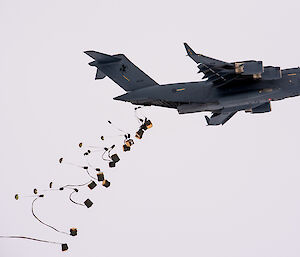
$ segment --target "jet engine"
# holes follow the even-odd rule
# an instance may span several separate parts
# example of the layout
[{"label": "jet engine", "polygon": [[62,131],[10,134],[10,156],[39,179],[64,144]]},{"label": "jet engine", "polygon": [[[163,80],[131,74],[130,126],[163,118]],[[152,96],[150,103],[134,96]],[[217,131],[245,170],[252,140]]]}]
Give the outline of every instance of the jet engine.
[{"label": "jet engine", "polygon": [[264,70],[262,61],[248,61],[244,62],[241,62],[235,63],[235,72],[236,74],[247,75],[253,75],[262,74]]}]

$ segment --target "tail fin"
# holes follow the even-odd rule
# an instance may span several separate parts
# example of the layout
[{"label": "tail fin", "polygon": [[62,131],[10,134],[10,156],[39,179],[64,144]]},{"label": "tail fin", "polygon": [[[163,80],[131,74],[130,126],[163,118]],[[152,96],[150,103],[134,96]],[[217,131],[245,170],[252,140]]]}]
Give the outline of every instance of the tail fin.
[{"label": "tail fin", "polygon": [[142,71],[131,62],[125,55],[121,54],[111,56],[106,54],[100,53],[93,51],[86,51],[85,53],[95,60],[88,65],[97,67],[97,71],[95,79],[103,79],[106,75],[110,78],[121,87],[126,91],[131,91],[146,87],[155,85],[159,85],[157,83]]}]

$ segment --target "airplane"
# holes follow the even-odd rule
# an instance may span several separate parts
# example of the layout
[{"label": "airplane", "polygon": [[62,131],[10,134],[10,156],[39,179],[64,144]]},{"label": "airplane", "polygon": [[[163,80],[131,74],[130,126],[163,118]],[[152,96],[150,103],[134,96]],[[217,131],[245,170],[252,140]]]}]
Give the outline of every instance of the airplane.
[{"label": "airplane", "polygon": [[300,95],[300,68],[294,68],[281,70],[281,67],[263,66],[263,61],[248,60],[250,61],[226,62],[211,58],[201,54],[196,54],[188,44],[184,43],[187,54],[192,60],[196,62],[199,69],[198,73],[204,73],[203,81],[160,85],[137,67],[123,54],[109,55],[93,51],[83,52],[95,60],[88,64],[97,68],[96,79],[102,79],[107,76],[124,89],[127,93],[116,97],[113,99],[132,103],[136,105],[152,106],[151,105],[177,109],[179,114],[183,114],[199,112],[212,112],[211,117],[205,116],[207,125],[223,125],[239,111],[243,111],[255,114],[271,112],[271,101],[276,101],[286,98]]}]

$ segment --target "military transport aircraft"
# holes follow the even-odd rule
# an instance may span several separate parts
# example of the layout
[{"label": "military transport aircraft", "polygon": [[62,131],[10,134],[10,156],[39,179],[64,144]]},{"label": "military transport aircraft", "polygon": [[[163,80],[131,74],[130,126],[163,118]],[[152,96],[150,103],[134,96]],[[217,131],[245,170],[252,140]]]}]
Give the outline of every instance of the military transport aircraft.
[{"label": "military transport aircraft", "polygon": [[84,52],[95,60],[88,65],[97,67],[96,79],[102,79],[107,76],[124,89],[127,93],[113,99],[129,102],[133,104],[149,106],[152,105],[170,108],[176,108],[179,114],[183,114],[206,111],[213,112],[210,118],[205,116],[208,125],[222,125],[226,122],[236,113],[243,110],[252,113],[263,113],[272,111],[270,102],[283,99],[289,97],[300,95],[300,68],[296,68],[281,70],[280,67],[267,66],[263,66],[262,61],[253,61],[225,62],[208,57],[201,54],[197,54],[190,48],[188,44],[184,43],[188,55],[198,64],[199,72],[204,74],[203,80],[198,82],[177,83],[164,85],[160,85],[152,79],[132,63],[123,54],[109,55],[92,51]]}]

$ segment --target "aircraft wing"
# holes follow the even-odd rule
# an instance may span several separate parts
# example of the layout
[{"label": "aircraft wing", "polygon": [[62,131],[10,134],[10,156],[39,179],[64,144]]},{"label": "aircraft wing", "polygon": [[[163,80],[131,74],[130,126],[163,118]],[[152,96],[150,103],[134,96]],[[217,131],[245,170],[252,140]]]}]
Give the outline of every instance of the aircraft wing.
[{"label": "aircraft wing", "polygon": [[213,111],[211,117],[205,116],[206,121],[208,126],[223,125],[230,119],[239,111],[244,110],[253,114],[265,113],[271,111],[271,106],[270,102],[264,102],[264,103],[248,105],[244,105],[238,106],[231,108],[224,111],[222,110],[217,111]]},{"label": "aircraft wing", "polygon": [[231,76],[236,74],[233,72],[234,66],[233,64],[205,56],[201,54],[196,54],[192,49],[187,43],[184,43],[188,56],[194,60],[198,64],[199,71],[198,73],[202,72],[205,76],[202,78],[206,78],[210,81],[221,82],[225,82],[233,78]]},{"label": "aircraft wing", "polygon": [[194,60],[198,64],[199,72],[204,74],[204,78],[209,81],[213,82],[214,86],[221,87],[225,85],[234,80],[244,81],[247,80],[255,80],[259,79],[268,80],[275,80],[281,78],[281,71],[279,67],[271,67],[273,66],[263,67],[262,61],[250,61],[238,62],[230,63],[208,57],[201,54],[196,54],[188,44],[184,43],[188,56]]},{"label": "aircraft wing", "polygon": [[201,54],[196,54],[192,48],[186,43],[184,43],[184,45],[186,49],[188,56],[190,56],[196,63],[200,63],[206,66],[215,67],[215,68],[219,67],[223,67],[228,65],[229,66],[231,67],[233,65],[230,63],[228,63],[220,60],[214,59],[210,57],[205,56]]}]

